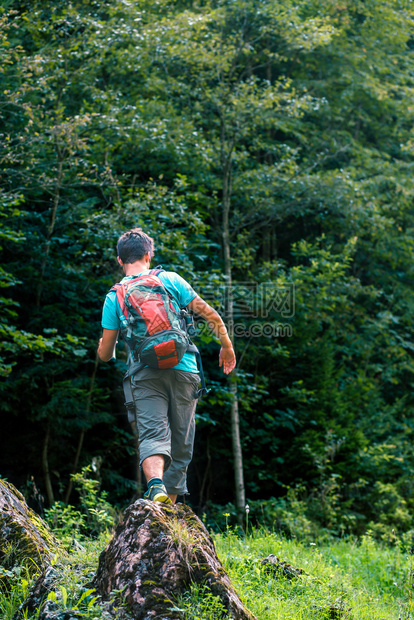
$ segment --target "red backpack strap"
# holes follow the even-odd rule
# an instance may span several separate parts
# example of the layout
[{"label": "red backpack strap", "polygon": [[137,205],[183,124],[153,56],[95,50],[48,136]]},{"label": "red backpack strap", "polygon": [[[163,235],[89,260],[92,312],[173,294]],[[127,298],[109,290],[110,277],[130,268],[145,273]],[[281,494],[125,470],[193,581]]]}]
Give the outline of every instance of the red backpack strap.
[{"label": "red backpack strap", "polygon": [[109,293],[113,291],[116,293],[116,296],[122,312],[124,315],[126,319],[127,317],[127,312],[125,304],[125,294],[126,290],[124,285],[122,283],[118,283],[114,285],[113,285],[111,289],[110,288]]},{"label": "red backpack strap", "polygon": [[159,265],[158,266],[152,269],[151,269],[149,273],[152,275],[158,276],[160,273],[166,271],[161,267],[163,266]]},{"label": "red backpack strap", "polygon": [[[165,271],[160,264],[158,266],[151,270],[150,269],[149,275],[153,275],[157,276],[161,273]],[[177,305],[179,305],[178,302],[170,292],[165,286],[163,282],[160,280],[161,283],[167,294],[170,299],[176,301]]]}]

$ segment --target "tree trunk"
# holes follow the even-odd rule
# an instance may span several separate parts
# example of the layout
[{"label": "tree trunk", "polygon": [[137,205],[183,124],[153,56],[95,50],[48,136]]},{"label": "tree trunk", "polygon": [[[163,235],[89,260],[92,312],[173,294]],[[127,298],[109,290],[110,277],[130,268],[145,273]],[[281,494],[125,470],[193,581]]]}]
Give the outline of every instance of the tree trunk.
[{"label": "tree trunk", "polygon": [[60,193],[63,175],[63,157],[61,154],[58,144],[56,142],[56,149],[59,159],[58,170],[53,199],[51,215],[43,253],[43,258],[40,270],[40,275],[39,282],[37,287],[35,304],[38,309],[40,305],[45,273],[50,251],[51,238],[53,234],[55,226],[58,206],[60,198]]},{"label": "tree trunk", "polygon": [[[207,434],[206,441],[206,450],[207,462],[201,484],[200,483],[199,499],[199,503],[198,507],[200,512],[204,504],[209,498],[209,490],[210,484],[207,485],[208,482],[211,478],[211,463],[210,440],[210,436],[211,435]],[[205,493],[206,486],[207,486],[207,492]]]},{"label": "tree trunk", "polygon": [[241,526],[244,526],[244,517],[246,501],[245,496],[244,476],[242,450],[241,446],[240,433],[238,398],[237,387],[237,380],[234,376],[234,379],[230,378],[230,390],[232,395],[231,414],[231,427],[234,469],[234,478],[235,484],[236,502],[238,521]]},{"label": "tree trunk", "polygon": [[[225,141],[224,128],[224,123],[222,123],[222,132],[221,136],[222,150],[223,178],[223,207],[222,230],[225,274],[226,278],[227,294],[225,297],[225,317],[227,320],[227,327],[229,336],[234,346],[234,324],[232,278],[230,237],[229,222],[229,216],[231,201],[232,159],[232,146],[225,155],[224,151],[224,145]],[[238,400],[237,383],[237,375],[235,371],[233,375],[228,378],[230,386],[230,392],[232,396],[231,409],[231,429],[234,475],[235,484],[236,504],[239,525],[243,526],[243,518],[245,507],[245,493],[242,451],[241,447]]]},{"label": "tree trunk", "polygon": [[[99,360],[98,354],[96,354],[95,362],[93,371],[91,376],[89,389],[87,398],[85,414],[87,416],[89,416],[91,407],[91,402]],[[76,453],[73,466],[72,473],[73,475],[77,472],[80,456],[82,450],[84,438],[86,433],[86,429],[85,428],[81,431],[79,439]],[[73,486],[72,476],[69,481],[64,501],[68,505]]]},{"label": "tree trunk", "polygon": [[133,434],[135,450],[136,451],[137,465],[136,472],[137,494],[136,496],[137,498],[141,496],[143,492],[142,470],[140,466],[140,462],[139,439],[139,435],[137,426],[134,421],[131,425]]},{"label": "tree trunk", "polygon": [[[209,592],[219,599],[217,609],[211,609],[212,617],[219,618],[227,614],[234,620],[255,620],[253,616],[244,606],[232,585],[215,551],[214,542],[203,524],[188,506],[181,504],[170,506],[144,500],[138,500],[125,511],[124,521],[117,528],[112,540],[100,556],[98,570],[92,585],[104,601],[109,601],[107,609],[117,620],[133,617],[137,620],[178,620],[183,617],[177,597],[190,589],[192,584],[203,584],[207,597]],[[118,600],[114,593],[121,593]]]},{"label": "tree trunk", "polygon": [[54,498],[53,489],[50,476],[48,457],[48,449],[50,437],[50,422],[48,422],[43,446],[42,457],[42,466],[47,497],[50,506],[55,502]]},{"label": "tree trunk", "polygon": [[[98,596],[95,610],[89,609],[91,615],[118,620],[182,620],[186,598],[180,599],[180,595],[188,594],[194,586],[198,586],[203,597],[209,600],[209,617],[218,619],[224,617],[234,620],[256,620],[240,599],[216,554],[213,540],[203,524],[188,506],[181,504],[169,506],[140,499],[125,510],[123,522],[118,525],[112,539],[100,556],[98,569],[92,583],[85,583],[84,589],[93,588]],[[60,592],[59,573],[52,565],[41,574],[14,620],[20,620],[24,617],[35,617],[39,620],[75,620],[81,614],[75,609],[61,609],[54,600],[47,600],[48,592]]]}]

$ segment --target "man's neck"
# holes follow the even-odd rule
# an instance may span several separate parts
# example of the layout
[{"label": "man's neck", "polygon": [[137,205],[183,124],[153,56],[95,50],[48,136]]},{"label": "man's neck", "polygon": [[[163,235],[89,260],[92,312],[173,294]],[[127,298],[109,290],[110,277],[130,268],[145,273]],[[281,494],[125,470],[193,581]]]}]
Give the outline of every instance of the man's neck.
[{"label": "man's neck", "polygon": [[136,261],[133,263],[124,263],[123,268],[125,275],[125,276],[136,275],[148,269],[149,269],[149,264],[145,261]]}]

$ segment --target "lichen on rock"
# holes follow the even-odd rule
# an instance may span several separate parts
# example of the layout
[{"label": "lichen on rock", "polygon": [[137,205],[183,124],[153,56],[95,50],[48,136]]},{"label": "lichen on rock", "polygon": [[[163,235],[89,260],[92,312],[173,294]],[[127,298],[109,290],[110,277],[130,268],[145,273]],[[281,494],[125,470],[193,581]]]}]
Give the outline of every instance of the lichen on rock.
[{"label": "lichen on rock", "polygon": [[22,494],[10,483],[0,478],[0,564],[7,568],[23,564],[31,571],[35,572],[51,562],[52,558],[59,550],[59,544],[46,523],[28,506]]},{"label": "lichen on rock", "polygon": [[135,620],[149,620],[178,619],[183,617],[177,609],[177,597],[190,588],[191,583],[199,583],[207,586],[214,596],[219,597],[225,609],[233,620],[254,620],[253,616],[244,606],[231,583],[216,553],[213,540],[202,523],[189,507],[182,504],[170,506],[144,500],[138,500],[126,510],[123,522],[119,524],[112,539],[100,557],[98,570],[92,585],[105,601],[109,601],[109,609],[118,620],[132,616]]}]

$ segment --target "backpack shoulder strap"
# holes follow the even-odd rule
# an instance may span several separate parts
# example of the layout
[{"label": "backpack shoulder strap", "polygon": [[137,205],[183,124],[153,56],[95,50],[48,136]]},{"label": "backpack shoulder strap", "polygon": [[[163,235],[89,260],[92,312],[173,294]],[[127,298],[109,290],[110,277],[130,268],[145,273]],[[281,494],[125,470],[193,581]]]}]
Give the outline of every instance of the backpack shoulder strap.
[{"label": "backpack shoulder strap", "polygon": [[[166,271],[162,268],[162,265],[158,265],[158,266],[151,270],[149,271],[150,275],[154,275],[157,276],[161,273]],[[161,280],[160,279],[161,284],[166,292],[171,301],[172,300],[176,301],[177,305],[179,305],[178,302],[170,292]]]},{"label": "backpack shoulder strap", "polygon": [[190,341],[187,351],[195,354],[197,363],[199,369],[201,388],[197,393],[196,397],[201,398],[211,390],[206,387],[205,379],[203,369],[202,361],[200,353],[196,345]]},{"label": "backpack shoulder strap", "polygon": [[[159,273],[166,271],[162,268],[162,265],[158,265],[158,266],[150,270],[148,275],[154,275],[158,277]],[[123,288],[123,286],[121,282],[117,282],[119,283],[114,284],[108,292],[114,291],[117,292],[118,290]],[[132,276],[132,279],[127,283],[132,283],[137,279],[141,278],[143,276]]]},{"label": "backpack shoulder strap", "polygon": [[118,290],[121,286],[121,284],[119,283],[114,284],[109,290],[108,293],[113,292],[111,291],[117,292]]},{"label": "backpack shoulder strap", "polygon": [[131,377],[145,367],[145,364],[140,362],[134,362],[130,367],[128,371],[125,375],[123,379],[123,387],[125,399],[125,406],[129,416],[130,412],[134,415],[135,411],[135,403],[133,397],[131,383]]},{"label": "backpack shoulder strap", "polygon": [[158,276],[160,273],[165,271],[162,267],[162,265],[158,265],[158,266],[152,269],[151,269],[149,273],[152,275]]},{"label": "backpack shoulder strap", "polygon": [[125,287],[120,283],[115,283],[108,292],[109,293],[113,291],[116,293],[116,296],[122,312],[126,318],[126,316],[127,316],[124,299],[125,299]]}]

